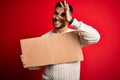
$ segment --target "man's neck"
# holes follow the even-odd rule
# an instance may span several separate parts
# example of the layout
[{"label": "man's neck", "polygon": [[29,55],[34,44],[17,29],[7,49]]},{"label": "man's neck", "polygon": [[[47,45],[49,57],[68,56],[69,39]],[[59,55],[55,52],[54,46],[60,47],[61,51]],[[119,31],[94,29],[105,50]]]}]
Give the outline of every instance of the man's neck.
[{"label": "man's neck", "polygon": [[51,32],[56,33],[62,33],[66,31],[67,29],[68,31],[68,27],[66,26],[63,28],[59,29],[55,29]]}]

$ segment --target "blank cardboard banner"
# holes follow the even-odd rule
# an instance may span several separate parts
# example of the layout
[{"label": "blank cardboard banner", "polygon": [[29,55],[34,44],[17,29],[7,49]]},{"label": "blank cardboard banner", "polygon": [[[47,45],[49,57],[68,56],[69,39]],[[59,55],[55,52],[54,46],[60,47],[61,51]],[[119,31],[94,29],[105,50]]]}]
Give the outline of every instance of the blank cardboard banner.
[{"label": "blank cardboard banner", "polygon": [[21,46],[22,54],[26,55],[29,60],[29,61],[24,67],[26,68],[27,67],[42,66],[56,64],[66,63],[71,62],[83,60],[83,55],[81,49],[79,36],[77,32],[75,31],[71,32],[65,33],[60,33],[42,37],[38,37],[26,39],[22,39],[20,40]]}]

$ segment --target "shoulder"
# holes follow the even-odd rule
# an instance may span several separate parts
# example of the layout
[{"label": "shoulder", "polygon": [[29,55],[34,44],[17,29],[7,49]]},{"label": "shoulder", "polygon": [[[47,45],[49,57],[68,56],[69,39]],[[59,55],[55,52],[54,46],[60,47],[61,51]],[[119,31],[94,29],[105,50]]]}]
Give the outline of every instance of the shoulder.
[{"label": "shoulder", "polygon": [[65,32],[71,32],[76,30],[70,28]]},{"label": "shoulder", "polygon": [[[46,33],[41,36],[41,37],[50,36],[48,35],[52,35],[55,34],[51,31],[50,31]],[[76,30],[70,28],[66,31],[65,30],[65,34],[67,32],[71,32]]]},{"label": "shoulder", "polygon": [[50,31],[46,33],[41,36],[42,37],[48,36],[53,34],[52,31]]}]

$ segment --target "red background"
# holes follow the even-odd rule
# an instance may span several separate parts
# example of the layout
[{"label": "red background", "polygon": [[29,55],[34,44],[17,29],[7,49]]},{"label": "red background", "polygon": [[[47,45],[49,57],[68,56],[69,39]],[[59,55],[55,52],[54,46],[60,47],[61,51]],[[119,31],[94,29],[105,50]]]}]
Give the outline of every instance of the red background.
[{"label": "red background", "polygon": [[[40,36],[45,33],[52,29],[53,29],[52,20],[51,21],[54,10],[55,3],[59,1],[60,0],[7,0],[0,0],[0,64],[1,62],[0,69],[0,79],[3,80],[40,80],[43,69],[42,70],[34,71],[30,71],[26,69],[24,69],[20,63],[20,58],[19,56],[21,55],[20,42],[19,40],[23,38],[27,38]],[[73,6],[74,10],[73,17],[78,18],[76,19],[81,20],[85,23],[92,26],[98,30],[100,32],[101,36],[101,40],[96,44],[85,47],[83,49],[85,60],[82,64],[81,73],[81,80],[120,80],[120,55],[119,46],[120,42],[119,33],[119,27],[120,9],[120,4],[119,0],[109,0],[111,1],[105,0],[66,0]]]}]

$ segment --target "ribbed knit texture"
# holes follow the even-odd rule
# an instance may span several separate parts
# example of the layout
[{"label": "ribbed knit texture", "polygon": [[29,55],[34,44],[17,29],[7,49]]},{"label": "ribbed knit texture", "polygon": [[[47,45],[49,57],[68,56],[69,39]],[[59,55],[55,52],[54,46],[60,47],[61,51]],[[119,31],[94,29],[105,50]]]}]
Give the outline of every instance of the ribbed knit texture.
[{"label": "ribbed knit texture", "polygon": [[80,72],[80,63],[79,62],[76,62],[72,63],[60,64],[54,65],[46,66],[45,71],[42,76],[43,78],[43,80],[79,80]]}]

